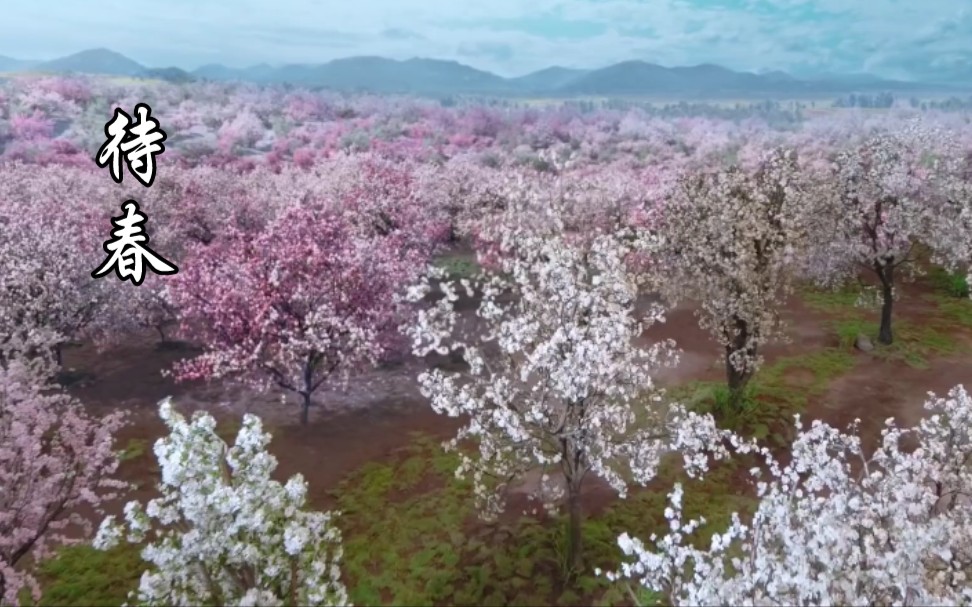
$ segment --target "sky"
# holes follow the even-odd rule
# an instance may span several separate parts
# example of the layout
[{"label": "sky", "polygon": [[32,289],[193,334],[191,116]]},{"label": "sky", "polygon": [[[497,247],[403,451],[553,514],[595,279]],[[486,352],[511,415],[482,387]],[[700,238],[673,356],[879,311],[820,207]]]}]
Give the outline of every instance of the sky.
[{"label": "sky", "polygon": [[669,66],[714,63],[742,71],[784,70],[797,75],[864,72],[887,78],[911,80],[972,81],[972,0],[484,0],[201,0],[124,1],[120,0],[4,0],[0,25],[0,54],[20,59],[51,59],[90,48],[107,47],[152,68],[174,65],[188,70],[212,62],[239,68],[255,64],[320,63],[340,57],[374,55],[398,59],[421,57],[454,60],[505,76],[516,76],[554,65],[593,69],[621,61],[637,59]]}]

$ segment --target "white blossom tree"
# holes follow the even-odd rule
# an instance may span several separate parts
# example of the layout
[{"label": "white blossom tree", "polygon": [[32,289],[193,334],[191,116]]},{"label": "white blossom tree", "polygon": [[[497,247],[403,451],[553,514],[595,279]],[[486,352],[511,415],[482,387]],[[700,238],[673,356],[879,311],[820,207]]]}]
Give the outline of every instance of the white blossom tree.
[{"label": "white blossom tree", "polygon": [[[868,457],[856,432],[848,435],[815,420],[809,429],[801,429],[793,446],[791,462],[784,466],[761,448],[768,466],[751,470],[758,479],[768,470],[770,479],[758,482],[759,506],[751,521],[745,522],[735,513],[726,532],[713,534],[710,547],[699,549],[685,542],[704,520],[683,521],[680,485],[670,495],[671,507],[665,511],[671,530],[663,539],[652,535],[653,550],[624,533],[618,540],[623,552],[637,559],[608,578],[637,577],[645,587],[662,594],[669,605],[941,605],[972,604],[972,518],[969,507],[972,490],[972,436],[972,399],[962,386],[957,386],[943,399],[931,394],[925,405],[930,415],[914,428],[900,429],[889,418],[876,450]],[[739,442],[739,451],[754,451],[753,447]]]},{"label": "white blossom tree", "polygon": [[[435,306],[421,311],[417,322],[409,331],[416,354],[461,352],[469,371],[447,373],[437,368],[418,376],[423,392],[437,412],[452,417],[469,416],[469,421],[445,447],[459,452],[461,462],[456,475],[472,478],[475,492],[486,518],[502,510],[505,491],[513,480],[538,467],[542,477],[535,495],[550,510],[566,496],[568,515],[568,567],[576,568],[581,562],[581,485],[590,471],[604,479],[623,497],[630,479],[643,484],[654,476],[660,457],[672,444],[687,441],[693,430],[671,429],[683,415],[680,409],[666,410],[659,401],[661,392],[652,381],[652,371],[677,359],[671,341],[640,348],[633,343],[648,324],[663,321],[662,309],[654,304],[641,319],[636,318],[637,281],[626,267],[624,240],[616,235],[596,236],[584,246],[571,246],[563,236],[541,236],[524,229],[507,229],[500,243],[500,266],[472,281],[460,280],[468,296],[481,289],[483,297],[477,312],[483,326],[481,334],[466,340],[454,304],[459,298],[456,283],[441,281],[442,297]],[[462,440],[478,438],[478,458],[458,449]],[[409,294],[416,301],[429,294],[430,281],[428,277]],[[550,474],[551,468],[560,472],[563,484],[555,484]],[[713,423],[710,417],[687,416],[696,423]],[[622,473],[623,465],[631,469],[629,479]],[[442,278],[441,272],[432,271],[430,277]]]},{"label": "white blossom tree", "polygon": [[144,605],[348,605],[347,591],[340,579],[341,537],[333,519],[336,514],[305,511],[307,485],[299,473],[283,484],[270,478],[278,462],[265,449],[272,437],[263,431],[260,419],[247,413],[235,442],[231,448],[216,434],[214,417],[199,410],[188,423],[166,399],[160,403],[160,414],[171,434],[158,440],[154,449],[161,468],[160,496],[144,506],[134,501],[125,505],[123,526],[110,517],[104,519],[95,541],[96,548],[108,549],[125,537],[129,542],[146,543],[141,556],[154,567],[143,573],[140,585],[131,598]]},{"label": "white blossom tree", "polygon": [[892,315],[897,285],[901,278],[912,278],[921,269],[916,265],[918,245],[925,245],[937,252],[937,256],[953,261],[957,253],[968,249],[967,240],[972,239],[971,224],[959,206],[950,202],[954,191],[948,184],[942,189],[942,172],[948,173],[949,159],[936,154],[943,149],[939,133],[916,125],[911,125],[896,132],[874,135],[859,145],[838,154],[830,177],[820,183],[817,194],[823,203],[820,207],[824,219],[810,269],[822,283],[839,282],[862,271],[873,274],[877,278],[881,304],[879,343],[893,344]]},{"label": "white blossom tree", "polygon": [[[942,150],[937,159],[938,169],[933,176],[934,182],[933,187],[938,205],[931,218],[931,232],[934,236],[931,260],[954,272],[965,272],[967,284],[972,285],[972,158],[951,137],[938,144]],[[968,295],[972,298],[972,290]]]},{"label": "white blossom tree", "polygon": [[792,150],[776,149],[753,170],[733,166],[720,171],[691,173],[681,177],[666,206],[659,227],[665,249],[657,282],[660,291],[672,302],[685,296],[698,302],[700,326],[710,332],[723,349],[729,392],[729,407],[735,410],[741,406],[745,389],[762,363],[760,348],[781,329],[779,309],[791,286],[793,265],[806,241],[809,203],[807,183]]}]

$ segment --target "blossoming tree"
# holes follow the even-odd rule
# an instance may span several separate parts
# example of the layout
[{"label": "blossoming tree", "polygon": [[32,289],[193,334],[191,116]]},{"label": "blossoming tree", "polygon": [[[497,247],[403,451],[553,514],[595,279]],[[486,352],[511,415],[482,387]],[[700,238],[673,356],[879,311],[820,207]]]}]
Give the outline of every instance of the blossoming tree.
[{"label": "blossoming tree", "polygon": [[[932,251],[932,260],[953,272],[966,274],[966,285],[972,285],[972,153],[963,149],[960,143],[949,139],[939,143],[940,148],[944,148],[935,160],[939,163],[933,179],[937,205],[931,221],[931,231],[934,235],[934,247]],[[972,298],[972,290],[968,294]]]},{"label": "blossoming tree", "polygon": [[91,534],[91,522],[79,513],[79,508],[90,508],[99,513],[103,501],[114,497],[114,491],[127,485],[110,478],[118,464],[113,448],[113,435],[122,424],[122,415],[117,413],[99,419],[86,413],[78,402],[65,394],[53,391],[46,381],[50,373],[38,376],[36,371],[15,359],[0,367],[0,604],[17,605],[20,592],[25,587],[30,589],[36,602],[40,597],[40,589],[35,578],[21,566],[28,555],[36,562],[50,555],[53,546],[70,542],[80,534]]},{"label": "blossoming tree", "polygon": [[[924,406],[930,415],[914,428],[900,429],[889,418],[876,450],[868,457],[857,434],[845,434],[818,421],[800,432],[793,445],[791,462],[784,466],[762,449],[767,466],[751,471],[758,477],[768,470],[770,479],[758,483],[759,506],[751,521],[744,522],[736,513],[726,531],[713,535],[710,547],[698,549],[685,542],[703,520],[683,521],[679,486],[670,494],[671,506],[666,512],[671,532],[663,538],[652,537],[654,550],[625,534],[618,539],[622,550],[637,561],[623,565],[621,575],[639,578],[642,585],[661,594],[670,605],[864,605],[868,604],[945,605],[972,603],[972,551],[968,496],[972,490],[972,436],[972,399],[962,386],[956,386],[944,399],[931,394]],[[755,449],[740,442],[741,452]]]},{"label": "blossoming tree", "polygon": [[730,409],[741,407],[745,389],[763,361],[759,350],[780,328],[779,308],[790,288],[794,261],[805,242],[809,204],[808,189],[793,151],[777,148],[754,169],[749,170],[733,166],[721,171],[689,173],[680,179],[659,220],[659,229],[663,239],[658,287],[672,302],[686,296],[698,301],[700,326],[710,332],[724,350]]},{"label": "blossoming tree", "polygon": [[396,331],[405,303],[395,296],[418,274],[413,251],[394,246],[395,241],[359,236],[340,217],[307,207],[296,206],[282,213],[264,230],[255,235],[231,233],[209,245],[192,245],[183,269],[167,283],[169,297],[181,313],[185,331],[201,338],[208,351],[176,366],[177,377],[185,379],[235,376],[250,380],[262,387],[273,385],[301,395],[303,423],[307,423],[313,393],[326,381],[346,377],[363,367],[375,363],[397,335]]},{"label": "blossoming tree", "polygon": [[265,450],[271,439],[256,416],[247,414],[233,446],[228,446],[215,432],[216,422],[211,415],[199,411],[188,422],[167,399],[160,403],[160,414],[171,432],[156,442],[154,449],[161,469],[160,496],[144,506],[134,501],[125,505],[123,525],[108,516],[99,529],[94,546],[107,550],[122,540],[139,543],[148,542],[141,556],[155,566],[142,574],[140,585],[131,598],[144,605],[348,605],[347,591],[340,579],[341,536],[333,521],[335,513],[306,511],[307,484],[298,473],[283,484],[270,478],[278,462]]},{"label": "blossoming tree", "polygon": [[[10,358],[24,354],[37,355],[46,349],[59,363],[62,344],[69,341],[96,336],[111,320],[112,303],[120,291],[113,282],[92,280],[90,273],[103,259],[102,245],[109,216],[87,199],[105,194],[89,171],[43,168],[15,163],[0,168],[0,271],[0,358]],[[63,206],[72,207],[72,213],[64,213]]]},{"label": "blossoming tree", "polygon": [[[893,304],[899,279],[913,276],[920,269],[916,266],[918,246],[925,245],[935,250],[954,241],[965,242],[972,238],[966,221],[937,221],[938,216],[959,219],[961,215],[952,213],[947,193],[940,191],[938,171],[948,164],[936,159],[928,162],[928,155],[936,151],[935,132],[915,126],[905,130],[872,136],[861,144],[838,153],[832,174],[817,191],[823,202],[825,225],[817,251],[824,281],[839,280],[862,271],[873,274],[878,280],[881,305],[879,343],[893,344],[892,318]],[[954,251],[941,251],[945,258],[953,257]]]},{"label": "blossoming tree", "polygon": [[[581,487],[589,472],[599,475],[624,497],[627,484],[620,467],[629,466],[636,482],[646,482],[654,476],[660,456],[670,447],[670,425],[677,416],[660,404],[660,391],[652,381],[651,372],[676,359],[672,343],[666,341],[639,348],[634,342],[646,325],[664,320],[661,308],[653,305],[642,318],[636,317],[637,282],[626,266],[623,239],[615,235],[597,236],[585,247],[572,246],[561,236],[539,236],[531,231],[508,229],[501,241],[500,266],[471,281],[461,281],[468,297],[478,290],[484,295],[476,313],[484,325],[482,332],[467,339],[454,306],[459,297],[455,283],[443,280],[439,286],[444,296],[432,307],[421,311],[417,324],[409,328],[416,354],[461,352],[469,371],[450,373],[437,369],[419,375],[420,386],[436,411],[451,417],[469,416],[467,423],[445,447],[456,451],[463,439],[478,438],[478,458],[459,450],[461,462],[457,475],[471,475],[483,514],[488,517],[502,510],[504,490],[528,471],[539,469],[542,478],[535,495],[550,509],[566,496],[568,516],[568,565],[577,568],[581,555]],[[415,300],[426,296],[432,286],[428,277],[410,293]],[[550,479],[550,470],[559,470],[562,484]]]}]

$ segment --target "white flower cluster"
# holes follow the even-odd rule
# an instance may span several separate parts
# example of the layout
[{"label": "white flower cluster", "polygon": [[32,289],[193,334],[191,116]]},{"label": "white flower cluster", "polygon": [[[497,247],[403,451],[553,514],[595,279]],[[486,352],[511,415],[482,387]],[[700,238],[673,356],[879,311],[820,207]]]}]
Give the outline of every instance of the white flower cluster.
[{"label": "white flower cluster", "polygon": [[211,415],[198,411],[189,422],[174,410],[168,398],[160,403],[160,413],[171,432],[154,446],[161,469],[160,498],[150,500],[144,509],[137,501],[126,504],[124,529],[108,516],[100,528],[94,545],[101,549],[112,547],[124,536],[131,542],[148,542],[141,556],[155,566],[142,574],[140,586],[131,598],[144,605],[348,605],[348,596],[340,578],[341,536],[333,521],[335,514],[305,511],[307,483],[297,474],[283,484],[270,478],[278,463],[265,449],[271,439],[256,416],[246,415],[234,445],[230,448],[215,432],[216,422]]},{"label": "white flower cluster", "polygon": [[[462,351],[469,372],[447,373],[435,368],[418,378],[435,411],[452,417],[469,416],[469,421],[446,447],[455,449],[463,439],[478,438],[478,459],[462,454],[457,476],[471,476],[485,515],[496,514],[502,507],[501,489],[532,468],[539,467],[544,480],[537,495],[547,506],[559,502],[565,492],[575,496],[586,473],[593,471],[624,496],[627,485],[617,466],[627,464],[637,482],[646,482],[654,476],[660,456],[668,450],[670,414],[660,402],[660,392],[653,383],[650,371],[677,360],[672,342],[662,342],[639,348],[635,343],[647,324],[664,321],[661,308],[653,305],[639,322],[634,316],[638,284],[625,262],[630,247],[616,234],[594,237],[582,245],[571,244],[569,236],[545,234],[533,230],[507,227],[502,233],[500,267],[462,285],[469,297],[478,289],[484,294],[477,313],[485,328],[470,342],[459,336],[462,326],[453,305],[460,298],[456,286],[434,271],[410,295],[415,302],[429,293],[431,278],[437,279],[443,297],[419,314],[417,323],[408,330],[416,355]],[[566,486],[555,486],[547,474],[550,466],[560,467]]]},{"label": "white flower cluster", "polygon": [[[704,520],[682,521],[680,485],[670,495],[671,507],[665,511],[672,531],[664,538],[651,537],[655,551],[625,534],[618,539],[621,549],[638,560],[623,565],[621,573],[607,574],[609,578],[636,577],[646,587],[663,594],[670,605],[939,605],[972,604],[972,519],[969,508],[972,491],[972,399],[962,386],[955,387],[945,399],[931,394],[925,405],[930,415],[915,428],[901,429],[888,419],[877,449],[867,458],[857,434],[844,434],[818,421],[798,433],[789,465],[783,466],[762,449],[767,465],[751,471],[758,478],[768,471],[770,480],[756,484],[761,501],[751,521],[745,522],[735,514],[727,531],[713,535],[709,548],[702,551],[684,542]],[[752,444],[738,444],[739,450],[753,452]]]}]

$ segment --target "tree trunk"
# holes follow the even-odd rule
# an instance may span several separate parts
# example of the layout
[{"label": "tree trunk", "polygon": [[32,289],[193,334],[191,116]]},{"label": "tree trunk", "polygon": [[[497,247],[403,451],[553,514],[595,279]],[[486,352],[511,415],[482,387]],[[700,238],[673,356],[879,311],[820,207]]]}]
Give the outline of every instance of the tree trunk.
[{"label": "tree trunk", "polygon": [[166,344],[166,337],[164,332],[163,325],[157,324],[155,328],[159,336],[159,344]]},{"label": "tree trunk", "polygon": [[752,372],[747,370],[743,371],[737,370],[728,359],[728,355],[732,351],[727,347],[727,358],[726,365],[729,396],[728,406],[731,411],[737,412],[742,410],[745,393],[746,388],[753,376]]},{"label": "tree trunk", "polygon": [[889,345],[893,343],[892,321],[894,274],[893,276],[894,269],[893,264],[889,263],[883,266],[877,265],[875,268],[881,281],[882,297],[881,320],[878,340],[880,344]]},{"label": "tree trunk", "polygon": [[[729,409],[734,412],[742,410],[745,391],[753,375],[752,367],[747,360],[757,355],[756,349],[751,347],[747,349],[746,345],[749,340],[750,333],[746,322],[737,318],[735,321],[738,332],[731,344],[726,346],[725,350],[727,381],[729,392]],[[747,359],[745,366],[742,370],[736,368],[731,361],[731,353],[746,350],[745,355]]]},{"label": "tree trunk", "polygon": [[568,525],[567,562],[570,577],[579,570],[581,563],[582,535],[582,511],[580,499],[580,483],[572,479],[568,479],[568,512],[569,516]]},{"label": "tree trunk", "polygon": [[301,414],[301,424],[306,426],[309,422],[309,410],[311,402],[310,398],[310,394],[305,392],[300,392],[302,397]]},{"label": "tree trunk", "polygon": [[54,350],[55,360],[58,368],[61,368],[63,359],[62,350],[63,345],[60,342],[54,345]]},{"label": "tree trunk", "polygon": [[305,363],[304,374],[304,385],[303,390],[299,392],[302,397],[302,402],[301,421],[302,425],[307,425],[309,421],[309,410],[311,403],[311,395],[313,387],[313,369],[312,360],[309,356]]}]

